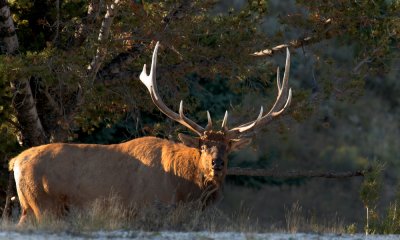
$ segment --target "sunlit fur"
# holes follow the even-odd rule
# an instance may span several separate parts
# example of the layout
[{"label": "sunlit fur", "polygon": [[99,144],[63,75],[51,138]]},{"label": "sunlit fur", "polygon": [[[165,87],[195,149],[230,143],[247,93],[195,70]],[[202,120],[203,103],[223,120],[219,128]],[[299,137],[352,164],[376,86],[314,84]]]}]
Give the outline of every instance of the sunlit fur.
[{"label": "sunlit fur", "polygon": [[[229,150],[229,142],[227,141],[223,132],[206,131],[200,139],[200,144],[201,154],[200,158],[204,169],[206,169],[206,181],[209,181],[219,185],[225,177],[227,168],[227,157]],[[212,161],[216,159],[220,159],[224,162],[223,166],[224,166],[222,171],[214,171],[212,165]]]},{"label": "sunlit fur", "polygon": [[[214,201],[226,174],[227,156],[229,149],[229,144],[221,132],[209,132],[205,133],[199,141],[199,146],[195,148],[163,139],[152,137],[146,137],[135,139],[125,143],[110,145],[82,144],[68,144],[56,143],[30,148],[11,160],[9,168],[14,170],[18,195],[22,208],[20,224],[24,223],[27,218],[34,217],[39,221],[47,211],[58,216],[64,214],[66,209],[73,207],[83,207],[98,198],[106,198],[112,195],[118,195],[124,204],[147,204],[155,202],[170,204],[195,200],[203,198],[206,205]],[[212,168],[211,161],[216,158],[224,159],[224,167],[222,171],[215,172]]]}]

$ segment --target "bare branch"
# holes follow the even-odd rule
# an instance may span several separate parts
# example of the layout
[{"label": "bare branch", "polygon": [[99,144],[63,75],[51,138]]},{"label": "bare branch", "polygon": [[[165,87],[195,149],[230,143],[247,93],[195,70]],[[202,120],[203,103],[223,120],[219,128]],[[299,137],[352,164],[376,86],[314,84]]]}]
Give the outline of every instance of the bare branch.
[{"label": "bare branch", "polygon": [[327,39],[331,37],[332,37],[332,35],[327,33],[332,29],[330,25],[332,21],[329,19],[324,22],[325,27],[326,26],[325,30],[321,33],[317,33],[312,36],[304,37],[299,38],[291,41],[289,43],[281,44],[269,49],[266,49],[250,54],[251,56],[262,57],[269,57],[274,55],[275,53],[283,51],[287,48],[291,49],[295,49],[321,41],[321,39]]},{"label": "bare branch", "polygon": [[52,106],[52,108],[53,108],[55,112],[57,112],[58,115],[62,115],[62,110],[59,105],[51,95],[49,92],[49,89],[46,85],[46,88],[41,91],[46,97],[50,106]]},{"label": "bare branch", "polygon": [[381,48],[379,47],[375,49],[374,49],[371,54],[372,55],[369,55],[358,63],[353,69],[353,73],[358,74],[359,72],[359,71],[364,64],[369,63],[374,59],[374,54],[378,52]]},{"label": "bare branch", "polygon": [[56,31],[55,35],[53,39],[53,43],[56,43],[58,40],[59,36],[60,20],[60,0],[56,0]]},{"label": "bare branch", "polygon": [[371,171],[370,169],[366,170],[352,171],[339,172],[325,171],[305,171],[297,170],[285,172],[278,172],[274,169],[260,169],[240,168],[236,167],[234,168],[228,168],[227,175],[249,176],[258,177],[262,177],[285,178],[338,178],[363,177],[367,172]]}]

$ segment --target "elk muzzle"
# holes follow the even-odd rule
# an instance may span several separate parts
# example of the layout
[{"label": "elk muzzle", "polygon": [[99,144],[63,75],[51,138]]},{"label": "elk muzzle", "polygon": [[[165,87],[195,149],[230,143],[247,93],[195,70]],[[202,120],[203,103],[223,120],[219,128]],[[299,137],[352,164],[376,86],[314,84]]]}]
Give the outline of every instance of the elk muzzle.
[{"label": "elk muzzle", "polygon": [[212,168],[214,172],[219,172],[223,170],[224,168],[224,163],[223,159],[213,159],[212,162]]}]

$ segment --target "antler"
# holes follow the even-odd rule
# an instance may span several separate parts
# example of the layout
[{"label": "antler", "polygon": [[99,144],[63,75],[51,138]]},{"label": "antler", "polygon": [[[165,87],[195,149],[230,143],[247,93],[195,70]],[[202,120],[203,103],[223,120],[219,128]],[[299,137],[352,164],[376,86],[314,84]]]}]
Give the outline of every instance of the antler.
[{"label": "antler", "polygon": [[[186,117],[183,113],[183,101],[180,102],[179,115],[166,106],[159,95],[156,82],[156,71],[157,55],[159,44],[157,41],[152,57],[152,61],[150,73],[151,74],[147,75],[146,66],[145,63],[139,78],[149,91],[154,104],[158,107],[160,111],[170,118],[176,121],[185,126],[200,136],[202,136],[205,130],[200,126],[191,120]],[[208,124],[206,129],[211,128],[211,118],[208,112]]]},{"label": "antler", "polygon": [[[277,70],[277,76],[278,96],[272,108],[267,114],[263,116],[263,107],[261,106],[260,112],[256,120],[238,126],[229,130],[227,126],[228,116],[228,112],[226,112],[222,125],[222,128],[230,138],[235,138],[243,135],[255,129],[270,122],[273,118],[278,116],[287,109],[290,104],[292,93],[291,89],[288,89],[288,84],[290,65],[290,53],[287,48],[287,54],[283,82],[280,81],[279,67]],[[153,52],[150,74],[147,76],[146,65],[145,63],[139,78],[147,88],[154,103],[159,109],[162,112],[170,118],[182,124],[200,136],[202,136],[204,132],[212,129],[212,121],[209,113],[207,110],[208,123],[205,129],[186,117],[183,113],[183,101],[180,102],[179,115],[166,106],[159,95],[156,82],[156,72],[157,54],[159,45],[158,41]]]},{"label": "antler", "polygon": [[[288,84],[290,65],[290,53],[287,48],[287,54],[283,82],[281,83],[280,79],[279,66],[277,72],[277,77],[278,95],[276,100],[272,108],[267,114],[263,116],[263,107],[261,106],[260,112],[256,120],[243,124],[239,126],[226,131],[226,134],[232,138],[242,135],[254,130],[256,127],[260,127],[268,123],[275,117],[276,117],[286,110],[289,105],[291,100],[292,94],[291,88],[288,90]],[[223,122],[227,123],[226,122],[225,117]]]}]

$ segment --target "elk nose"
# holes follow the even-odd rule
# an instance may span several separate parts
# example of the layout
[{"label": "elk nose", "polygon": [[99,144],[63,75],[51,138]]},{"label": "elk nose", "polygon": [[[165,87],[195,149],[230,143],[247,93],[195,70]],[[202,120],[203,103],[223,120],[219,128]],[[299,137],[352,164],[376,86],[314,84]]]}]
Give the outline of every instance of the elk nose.
[{"label": "elk nose", "polygon": [[212,160],[212,165],[213,169],[217,171],[221,171],[222,170],[224,165],[224,161],[219,159],[214,160],[216,159]]}]

